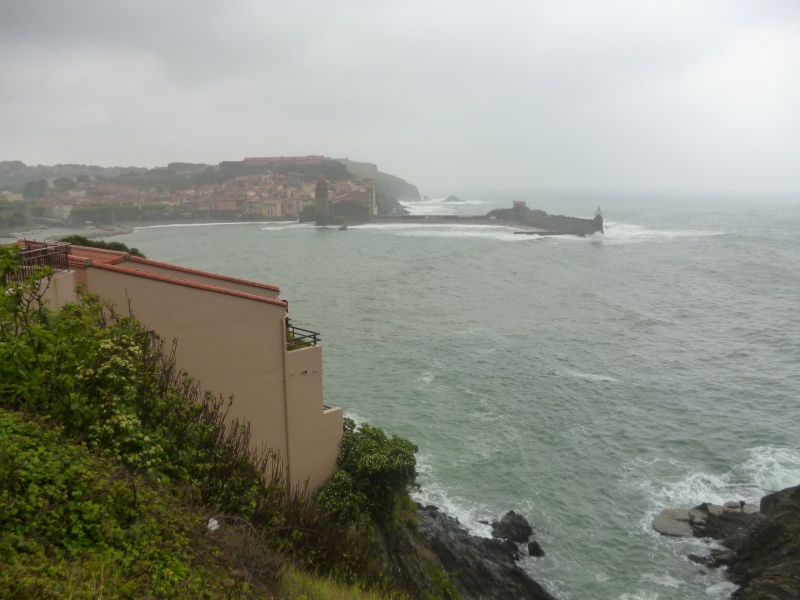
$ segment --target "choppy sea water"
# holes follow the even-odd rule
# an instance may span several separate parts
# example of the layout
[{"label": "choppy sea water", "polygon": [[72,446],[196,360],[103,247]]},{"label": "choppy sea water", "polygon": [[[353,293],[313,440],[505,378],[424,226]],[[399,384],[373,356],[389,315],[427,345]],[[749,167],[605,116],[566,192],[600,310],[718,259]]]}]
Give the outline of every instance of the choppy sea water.
[{"label": "choppy sea water", "polygon": [[[558,214],[591,217],[600,203],[606,217],[606,235],[589,238],[522,236],[507,228],[474,226],[370,225],[341,230],[286,223],[152,227],[118,238],[155,259],[280,285],[295,324],[323,333],[326,403],[342,405],[349,415],[411,439],[419,446],[420,501],[438,504],[479,534],[490,534],[479,522],[514,508],[532,521],[547,556],[523,561],[526,567],[561,599],[678,600],[728,597],[733,587],[685,558],[686,553],[707,551],[701,541],[678,541],[657,536],[649,522],[661,508],[740,499],[755,503],[764,493],[800,483],[800,310],[800,198],[638,198],[530,197],[527,204]],[[438,200],[410,204],[413,213],[481,214],[510,202],[510,198],[444,204]]]}]

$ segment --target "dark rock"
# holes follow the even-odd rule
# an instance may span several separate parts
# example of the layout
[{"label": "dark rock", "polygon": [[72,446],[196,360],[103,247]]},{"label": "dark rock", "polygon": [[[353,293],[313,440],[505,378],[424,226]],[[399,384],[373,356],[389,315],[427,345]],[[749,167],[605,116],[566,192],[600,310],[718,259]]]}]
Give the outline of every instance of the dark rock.
[{"label": "dark rock", "polygon": [[800,596],[800,485],[765,496],[760,503],[761,509],[741,501],[726,503],[722,506],[704,503],[688,511],[690,518],[688,524],[692,528],[694,536],[712,538],[721,543],[726,548],[711,551],[711,556],[707,558],[689,554],[689,560],[712,567],[727,566],[726,574],[731,581],[741,587],[731,596],[736,600],[797,600]]},{"label": "dark rock", "polygon": [[545,553],[539,542],[535,541],[528,542],[528,551],[530,556],[535,557],[541,557],[545,555]]},{"label": "dark rock", "polygon": [[478,522],[481,524],[485,525],[489,525],[491,523],[487,520],[479,520]]},{"label": "dark rock", "polygon": [[740,587],[733,597],[739,600],[767,599],[771,600],[796,599],[800,596],[800,485],[765,496],[761,501],[761,512],[745,533],[724,539],[722,543],[737,552],[728,567],[727,573],[730,579]]},{"label": "dark rock", "polygon": [[449,196],[442,201],[444,202],[462,202],[462,200],[454,195]]},{"label": "dark rock", "polygon": [[514,562],[519,556],[518,546],[510,540],[489,539],[473,536],[453,518],[443,512],[419,508],[418,513],[419,524],[418,529],[423,539],[440,561],[464,600],[502,600],[522,598],[534,600],[555,600],[552,596]]},{"label": "dark rock", "polygon": [[513,511],[509,511],[499,522],[492,522],[492,535],[496,538],[500,538],[520,543],[526,543],[534,531],[526,519]]},{"label": "dark rock", "polygon": [[717,506],[704,503],[690,510],[695,515],[690,524],[693,530],[693,535],[700,538],[709,537],[723,542],[727,547],[732,548],[731,544],[738,545],[734,540],[745,535],[748,528],[757,518],[756,506],[746,505],[748,510],[743,510],[737,501],[734,509],[733,504],[731,508]]},{"label": "dark rock", "polygon": [[692,562],[706,566],[712,566],[714,560],[709,557],[701,556],[693,554],[689,554],[688,557]]},{"label": "dark rock", "polygon": [[728,549],[716,549],[711,551],[709,566],[714,567],[731,564],[736,556],[734,552]]}]

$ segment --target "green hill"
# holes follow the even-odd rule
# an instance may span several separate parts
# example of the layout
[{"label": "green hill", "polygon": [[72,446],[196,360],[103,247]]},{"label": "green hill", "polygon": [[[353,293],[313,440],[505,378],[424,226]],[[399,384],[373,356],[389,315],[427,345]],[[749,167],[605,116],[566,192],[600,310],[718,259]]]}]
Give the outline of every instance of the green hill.
[{"label": "green hill", "polygon": [[[415,526],[407,490],[415,476],[414,445],[375,428],[348,426],[337,473],[317,497],[287,484],[281,458],[273,452],[251,453],[248,425],[225,420],[229,399],[200,391],[194,379],[174,367],[174,349],[157,342],[132,316],[119,315],[99,298],[89,295],[55,313],[44,307],[42,279],[48,280],[46,268],[19,282],[19,249],[15,246],[0,247],[0,541],[0,598],[359,598],[457,598],[439,564],[408,542],[400,552],[385,540],[408,540]],[[395,560],[420,564],[421,579],[398,578]]]}]

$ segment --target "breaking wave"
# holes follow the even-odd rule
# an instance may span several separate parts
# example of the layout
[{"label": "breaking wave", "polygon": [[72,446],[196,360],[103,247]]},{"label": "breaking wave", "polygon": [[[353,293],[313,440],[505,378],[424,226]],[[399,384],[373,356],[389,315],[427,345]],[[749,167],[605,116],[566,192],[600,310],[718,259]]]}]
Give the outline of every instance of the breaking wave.
[{"label": "breaking wave", "polygon": [[[750,503],[757,503],[766,494],[795,485],[800,478],[800,450],[782,447],[760,446],[750,449],[748,459],[722,473],[715,473],[702,470],[693,470],[687,465],[682,465],[673,460],[643,464],[636,461],[629,466],[629,480],[645,494],[649,511],[640,522],[644,531],[652,532],[650,525],[653,516],[663,508],[672,507],[691,507],[703,502],[718,504],[731,500],[744,500]],[[682,473],[677,476],[663,476],[658,473],[663,470]]]},{"label": "breaking wave", "polygon": [[455,224],[411,224],[398,223],[394,224],[367,224],[354,226],[354,229],[379,230],[385,231],[397,236],[410,237],[465,239],[484,239],[508,242],[518,242],[529,241],[533,239],[541,239],[541,236],[533,235],[515,235],[515,229],[504,226]]},{"label": "breaking wave", "polygon": [[615,383],[619,381],[619,380],[613,377],[599,374],[584,373],[576,371],[564,370],[562,373],[576,378],[590,381],[599,382],[608,382]]},{"label": "breaking wave", "polygon": [[604,237],[597,237],[605,241],[616,243],[631,243],[656,240],[667,240],[685,238],[710,237],[724,235],[724,232],[720,231],[692,229],[680,230],[667,230],[653,229],[638,225],[625,223],[606,221],[605,228]]},{"label": "breaking wave", "polygon": [[167,228],[198,227],[226,226],[239,225],[259,225],[264,223],[262,221],[250,222],[236,221],[238,222],[220,222],[187,223],[165,224],[138,226],[133,227],[134,230],[156,229]]}]

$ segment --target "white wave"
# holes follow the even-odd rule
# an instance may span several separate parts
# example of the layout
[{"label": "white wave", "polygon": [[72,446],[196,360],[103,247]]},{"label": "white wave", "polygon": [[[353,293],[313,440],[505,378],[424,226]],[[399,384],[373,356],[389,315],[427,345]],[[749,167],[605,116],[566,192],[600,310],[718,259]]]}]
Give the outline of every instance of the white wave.
[{"label": "white wave", "polygon": [[344,412],[344,417],[352,419],[355,423],[357,427],[361,427],[363,424],[367,423],[367,420],[363,418],[353,411],[347,408]]},{"label": "white wave", "polygon": [[[264,224],[264,221],[244,222],[239,221],[235,222],[189,223],[161,224],[157,225],[139,226],[135,226],[133,230],[148,229],[170,228],[189,227],[203,227],[237,225],[257,225]],[[296,224],[296,222],[289,222],[292,224]]]},{"label": "white wave", "polygon": [[764,495],[796,484],[800,478],[800,449],[769,446],[761,446],[750,449],[748,459],[737,465],[732,465],[728,471],[720,473],[711,473],[703,471],[693,471],[688,467],[669,460],[667,465],[670,471],[683,471],[682,475],[665,477],[643,472],[659,467],[654,465],[633,464],[631,471],[634,484],[642,490],[648,502],[648,510],[640,522],[642,530],[655,535],[651,526],[652,519],[661,509],[669,507],[691,507],[703,502],[719,504],[732,500],[742,500],[756,505]]},{"label": "white wave", "polygon": [[499,225],[439,224],[394,223],[394,224],[372,224],[358,225],[358,229],[366,229],[383,230],[398,236],[409,237],[443,238],[462,239],[484,239],[508,242],[521,242],[542,238],[537,235],[516,235],[513,228]]},{"label": "white wave", "polygon": [[315,223],[301,223],[293,221],[289,222],[278,222],[270,223],[259,229],[263,231],[278,230],[301,227],[306,228],[313,227]]},{"label": "white wave", "polygon": [[468,210],[469,214],[484,214],[492,208],[492,204],[482,200],[468,199],[462,200],[458,202],[444,202],[444,198],[433,199],[414,201],[409,201],[405,200],[401,202],[408,209],[411,214],[416,215],[457,214],[466,207],[482,207],[479,209]]},{"label": "white wave", "polygon": [[722,231],[688,229],[686,230],[667,230],[653,229],[638,225],[625,223],[606,221],[605,226],[604,237],[593,236],[589,239],[596,240],[600,240],[619,243],[627,243],[657,240],[666,240],[682,238],[705,237],[724,235]]},{"label": "white wave", "polygon": [[642,592],[638,592],[632,594],[628,593],[624,593],[619,596],[619,600],[658,600],[660,596],[656,593]]},{"label": "white wave", "polygon": [[431,457],[424,452],[420,452],[417,456],[417,470],[422,487],[419,491],[412,493],[412,498],[424,506],[431,504],[436,506],[442,511],[453,517],[457,518],[459,522],[469,529],[472,534],[484,537],[491,538],[491,526],[480,523],[480,521],[490,521],[497,518],[496,514],[490,511],[487,506],[475,503],[465,498],[452,497],[445,488],[435,477]]},{"label": "white wave", "polygon": [[542,237],[535,235],[515,235],[512,230],[506,228],[496,227],[488,227],[484,228],[476,226],[467,226],[463,228],[439,229],[433,228],[416,230],[398,232],[398,236],[415,237],[473,239],[485,239],[502,241],[507,242],[519,242],[530,241]]},{"label": "white wave", "polygon": [[610,382],[614,383],[619,380],[611,376],[602,375],[598,374],[584,373],[576,371],[565,370],[560,373],[577,378],[591,381],[600,382]]},{"label": "white wave", "polygon": [[796,485],[800,482],[800,450],[777,447],[766,446],[750,449],[751,458],[743,463],[735,474],[741,479],[751,480],[761,490],[768,492],[776,491]]},{"label": "white wave", "polygon": [[721,598],[725,599],[730,598],[733,593],[740,587],[728,581],[722,581],[706,588],[706,596],[713,598]]},{"label": "white wave", "polygon": [[433,380],[435,376],[432,372],[428,371],[417,377],[415,381],[421,383],[430,384]]},{"label": "white wave", "polygon": [[642,580],[651,582],[663,586],[674,588],[680,588],[685,583],[677,579],[666,574],[645,573],[640,576]]}]

